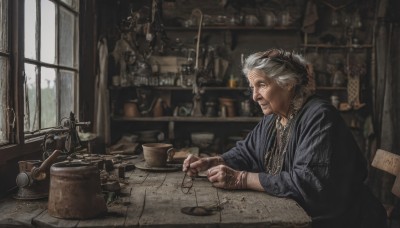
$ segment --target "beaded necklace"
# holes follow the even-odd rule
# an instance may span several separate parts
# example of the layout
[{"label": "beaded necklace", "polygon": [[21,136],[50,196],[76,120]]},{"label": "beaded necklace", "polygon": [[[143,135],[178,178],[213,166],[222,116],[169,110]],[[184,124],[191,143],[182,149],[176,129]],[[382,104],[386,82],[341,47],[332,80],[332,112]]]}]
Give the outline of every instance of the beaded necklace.
[{"label": "beaded necklace", "polygon": [[291,131],[294,121],[296,115],[298,110],[294,110],[293,108],[289,108],[292,110],[289,115],[286,125],[281,125],[281,118],[279,115],[276,119],[275,127],[276,129],[276,135],[274,143],[270,151],[265,153],[264,159],[266,171],[266,173],[271,174],[278,174],[282,170],[284,159],[286,152]]}]

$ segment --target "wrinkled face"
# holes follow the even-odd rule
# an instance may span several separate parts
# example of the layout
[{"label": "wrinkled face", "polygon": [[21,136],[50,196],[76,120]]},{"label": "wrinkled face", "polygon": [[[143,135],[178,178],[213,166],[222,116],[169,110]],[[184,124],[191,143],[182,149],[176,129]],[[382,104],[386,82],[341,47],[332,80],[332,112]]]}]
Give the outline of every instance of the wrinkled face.
[{"label": "wrinkled face", "polygon": [[264,72],[257,70],[251,70],[247,75],[249,82],[253,95],[253,100],[259,104],[261,108],[264,115],[268,115],[273,113],[285,117],[288,111],[291,99],[291,88],[283,88],[278,85],[274,80],[267,77]]}]

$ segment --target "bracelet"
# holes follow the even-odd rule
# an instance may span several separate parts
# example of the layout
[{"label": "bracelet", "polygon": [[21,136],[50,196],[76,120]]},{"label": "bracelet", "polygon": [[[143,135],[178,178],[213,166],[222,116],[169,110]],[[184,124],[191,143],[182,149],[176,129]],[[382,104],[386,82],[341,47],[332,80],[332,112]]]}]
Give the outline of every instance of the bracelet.
[{"label": "bracelet", "polygon": [[247,180],[248,172],[244,171],[243,170],[242,181],[242,189],[247,189]]},{"label": "bracelet", "polygon": [[248,172],[244,171],[241,171],[239,174],[237,180],[236,178],[235,187],[237,189],[247,189],[247,176]]},{"label": "bracelet", "polygon": [[242,182],[243,171],[241,171],[236,179],[235,184],[235,189],[242,189],[243,181]]}]

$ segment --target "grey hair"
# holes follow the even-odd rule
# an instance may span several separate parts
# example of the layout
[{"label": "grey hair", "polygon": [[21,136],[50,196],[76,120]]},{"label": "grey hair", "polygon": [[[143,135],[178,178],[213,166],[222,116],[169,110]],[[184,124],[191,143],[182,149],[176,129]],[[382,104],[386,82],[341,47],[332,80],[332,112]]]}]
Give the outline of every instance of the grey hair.
[{"label": "grey hair", "polygon": [[299,110],[308,97],[313,93],[308,86],[309,76],[308,67],[308,63],[305,58],[298,54],[277,49],[272,49],[265,52],[259,52],[249,55],[244,62],[242,71],[246,75],[253,70],[258,70],[264,73],[265,77],[272,79],[281,87],[284,88],[290,86],[294,87],[293,110]]}]

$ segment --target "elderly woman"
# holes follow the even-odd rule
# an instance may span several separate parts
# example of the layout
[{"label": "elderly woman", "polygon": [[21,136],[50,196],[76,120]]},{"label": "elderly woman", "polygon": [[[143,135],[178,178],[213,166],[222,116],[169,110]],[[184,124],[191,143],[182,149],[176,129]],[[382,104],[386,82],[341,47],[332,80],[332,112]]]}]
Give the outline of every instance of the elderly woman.
[{"label": "elderly woman", "polygon": [[265,192],[272,195],[291,198],[297,201],[313,219],[313,227],[386,227],[386,214],[382,206],[365,185],[364,181],[367,176],[367,164],[350,131],[341,117],[339,112],[328,102],[312,94],[308,87],[309,75],[308,64],[301,55],[275,49],[264,52],[256,53],[249,56],[245,61],[243,71],[247,78],[253,93],[253,100],[259,104],[265,116],[249,134],[244,140],[237,142],[236,146],[220,156],[205,158],[190,156],[183,162],[183,169],[188,175],[193,176],[199,172],[207,170],[209,180],[215,187],[227,189],[250,189]]}]

